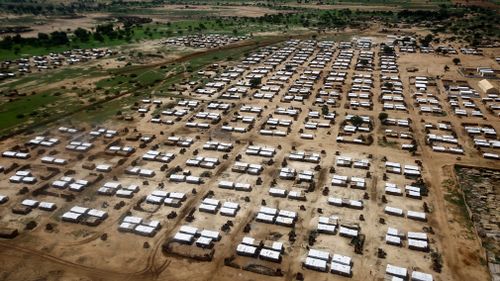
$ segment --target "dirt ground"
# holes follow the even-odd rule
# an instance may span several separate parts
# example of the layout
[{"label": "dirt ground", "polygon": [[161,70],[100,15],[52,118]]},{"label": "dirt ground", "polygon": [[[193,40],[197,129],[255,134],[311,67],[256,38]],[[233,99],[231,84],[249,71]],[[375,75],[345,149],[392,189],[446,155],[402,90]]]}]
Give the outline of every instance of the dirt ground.
[{"label": "dirt ground", "polygon": [[498,9],[499,7],[498,3],[493,1],[484,1],[480,0],[474,1],[455,0],[453,2],[453,3],[466,6],[477,6],[487,8],[491,8]]},{"label": "dirt ground", "polygon": [[[448,113],[445,117],[421,115],[412,100],[410,80],[412,76],[441,76],[447,79],[467,80],[472,87],[477,87],[477,80],[461,78],[452,62],[453,56],[441,56],[430,54],[398,54],[399,75],[404,87],[404,97],[409,112],[388,111],[391,118],[409,118],[419,148],[415,156],[397,147],[382,146],[377,139],[382,132],[378,115],[383,105],[376,100],[380,93],[380,69],[374,70],[373,109],[346,109],[347,94],[354,74],[368,74],[368,72],[353,70],[360,51],[355,51],[338,106],[328,106],[337,113],[334,125],[314,131],[314,140],[301,139],[299,133],[310,110],[321,110],[320,106],[314,104],[314,96],[323,86],[323,81],[340,51],[335,50],[332,61],[328,62],[313,87],[313,95],[303,102],[284,103],[280,100],[291,84],[286,84],[271,101],[252,98],[253,93],[236,100],[225,100],[186,92],[184,98],[198,100],[201,104],[170,125],[152,123],[151,118],[173,100],[162,97],[153,97],[162,101],[164,105],[141,104],[143,108],[150,107],[144,116],[134,111],[126,112],[135,118],[132,122],[112,120],[99,125],[117,131],[118,135],[110,139],[101,136],[92,141],[94,146],[81,161],[79,154],[64,149],[69,140],[90,141],[89,126],[74,120],[70,123],[86,130],[70,136],[57,131],[59,125],[71,126],[63,120],[46,131],[47,135],[59,138],[62,142],[49,149],[31,148],[32,159],[26,160],[0,159],[0,165],[6,167],[15,162],[20,165],[31,164],[30,171],[40,180],[25,195],[17,193],[23,185],[8,182],[14,171],[0,176],[0,194],[9,196],[10,201],[0,206],[0,225],[18,228],[21,234],[13,240],[0,240],[0,280],[234,280],[294,280],[296,272],[302,272],[307,280],[383,280],[386,263],[432,274],[437,281],[474,280],[489,280],[479,241],[467,227],[458,208],[444,199],[447,191],[442,182],[454,178],[452,164],[458,162],[477,166],[500,167],[498,161],[486,160],[477,153],[461,125],[464,120],[451,113],[451,108],[444,98],[439,101]],[[215,255],[210,263],[162,252],[163,243],[170,240],[182,224],[218,231],[229,218],[196,210],[210,190],[218,200],[238,202],[241,208],[235,218],[230,218],[234,226],[227,232],[221,232],[222,240],[215,243]],[[343,222],[357,222],[366,238],[362,254],[356,254],[350,240],[339,235],[319,234],[313,247],[353,257],[353,277],[349,278],[305,269],[301,265],[307,254],[309,233],[314,230],[320,215],[338,215]],[[111,173],[103,173],[103,179],[76,195],[71,203],[64,200],[61,194],[72,193],[50,187],[51,194],[38,195],[35,199],[57,203],[58,209],[49,213],[36,209],[24,216],[13,214],[11,208],[24,199],[33,198],[32,191],[60,177],[69,170],[75,171],[72,177],[78,179],[99,174],[82,168],[82,162],[113,166]],[[283,161],[293,150],[321,153],[320,170],[315,171],[315,190],[306,194],[306,202],[272,197],[267,193],[272,181],[290,191],[305,188],[296,182],[277,178]],[[196,156],[217,157],[221,162],[202,185],[169,182],[161,168],[161,163],[141,160],[142,155],[156,145],[158,151],[175,153],[177,157],[168,164],[169,169],[178,166],[200,177],[207,169],[187,166],[185,161]],[[392,182],[401,187],[412,182],[402,175],[385,173],[384,159],[414,166],[417,159],[423,162],[423,179],[431,192],[421,200],[387,195],[387,203],[382,202],[384,182]],[[411,250],[404,246],[400,248],[385,244],[384,238],[388,225],[404,231],[423,231],[424,227],[432,226],[433,234],[428,232],[431,248],[441,253],[444,265],[441,273],[433,272],[430,253]],[[465,155],[460,156],[433,152],[425,143],[424,122],[437,122],[450,121],[464,145]],[[369,146],[341,143],[335,140],[346,114],[366,115],[374,119],[374,143]],[[236,247],[244,236],[284,242],[285,248],[282,263],[275,263],[236,255]],[[258,131],[270,114],[275,118],[294,119],[274,114],[277,106],[302,108],[302,112],[297,116],[287,137],[281,138],[261,135]],[[288,241],[289,227],[266,224],[255,221],[254,216],[265,200],[265,206],[298,212],[299,218],[295,225],[296,242]],[[118,225],[126,213],[162,222],[162,229],[152,238],[119,232]],[[110,216],[97,227],[62,222],[60,216],[74,205],[106,210]],[[187,198],[179,208],[164,206],[154,208],[140,199],[157,189],[160,183],[165,183],[164,191],[184,192]],[[126,184],[137,184],[141,190],[130,199],[97,195],[96,190],[109,180]],[[330,186],[332,166],[336,174],[363,177],[370,171],[366,190]],[[423,211],[423,201],[431,207],[427,223],[384,214],[384,207],[388,205],[408,210]],[[271,277],[223,265],[224,259],[235,255],[235,262],[241,266],[256,264],[283,271],[284,277]],[[193,116],[200,112],[220,112],[223,120],[207,129],[186,128],[186,122],[191,119],[202,122]],[[58,167],[62,171],[49,181],[40,179],[48,171],[38,158],[51,153],[68,161],[68,165]],[[243,124],[232,120],[235,112],[256,117],[253,129],[245,133],[230,133],[220,130],[223,123],[238,126]],[[370,161],[370,170],[336,167],[337,154]],[[231,170],[239,154],[239,161],[264,165],[264,171],[258,176],[236,173]],[[265,158],[246,155],[245,150],[250,144],[275,148],[277,152],[270,166]],[[358,210],[331,206],[326,201],[331,196],[364,201],[364,209]],[[103,152],[113,141],[136,148],[134,154],[128,157],[107,155]],[[248,183],[254,187],[251,193],[217,188],[220,180]],[[193,138],[194,143],[181,154],[181,148],[164,144],[169,135]],[[235,146],[230,152],[207,151],[202,148],[208,140],[230,142]],[[463,65],[494,65],[490,56],[478,57],[459,54]],[[157,171],[153,178],[145,178],[126,174],[125,169],[133,164],[143,168]],[[9,139],[0,143],[3,152],[38,135],[32,134]],[[489,113],[480,102],[476,102],[486,116],[479,122],[492,124],[498,132],[500,128],[499,118]],[[156,139],[142,147],[139,141],[127,139],[137,131],[145,135],[155,135]],[[315,170],[315,164],[287,160],[287,166],[300,170]],[[212,101],[233,104],[227,112],[207,109],[206,105]],[[293,75],[291,81],[297,80],[320,49],[316,47],[313,54]],[[239,112],[241,105],[259,106],[263,109],[261,115]],[[284,68],[286,60],[264,78],[262,83],[267,83],[276,70]],[[385,259],[377,258],[377,248],[383,248],[387,255]],[[32,230],[23,229],[30,220],[39,224]],[[195,220],[189,224],[185,218],[193,208]],[[372,34],[375,43],[382,42],[384,35]],[[257,64],[246,69],[243,77],[262,64]],[[412,74],[405,70],[412,65],[420,70]],[[443,85],[439,81],[436,88],[444,95]],[[124,201],[124,207],[116,210],[113,206]],[[176,211],[177,217],[168,220],[167,215]],[[249,234],[242,231],[248,223],[251,227]],[[322,193],[325,185],[329,187],[329,196]],[[255,185],[258,177],[262,179],[262,185]],[[52,230],[45,229],[48,222],[53,226]],[[443,64],[451,69],[444,74]],[[177,104],[174,109],[186,108]],[[382,217],[386,224],[378,223]],[[231,87],[231,82],[221,92]]]},{"label": "dirt ground", "polygon": [[402,9],[398,6],[400,5],[395,5],[391,6],[390,4],[384,5],[368,5],[346,4],[341,4],[329,5],[323,4],[319,5],[313,4],[304,4],[290,3],[289,6],[296,7],[303,7],[316,9],[327,10],[338,10],[344,9],[367,10],[374,10],[383,11],[394,10],[398,10]]},{"label": "dirt ground", "polygon": [[226,17],[226,16],[247,17],[259,17],[268,14],[286,13],[292,11],[269,9],[269,8],[253,6],[240,6],[236,5],[230,6],[221,6],[199,5],[164,5],[160,7],[154,9],[156,10],[167,11],[204,11],[216,13],[218,17],[219,16]]},{"label": "dirt ground", "polygon": [[[276,10],[263,7],[251,6],[221,6],[199,5],[190,5],[187,7],[184,5],[166,5],[150,9],[152,13],[145,14],[139,13],[132,13],[128,16],[148,17],[157,22],[172,22],[186,17],[180,17],[172,12],[179,11],[194,12],[201,11],[223,17],[259,17],[267,14],[286,13],[291,11],[281,10]],[[112,19],[114,17],[112,13],[86,13],[74,18],[51,16],[36,16],[34,24],[29,25],[32,31],[22,33],[22,36],[29,37],[36,37],[40,32],[45,33],[49,33],[55,31],[63,31],[74,30],[79,27],[84,28],[89,30],[95,28],[96,25]],[[25,15],[21,15],[3,14],[2,16],[7,19],[5,25],[10,25],[8,20],[15,20],[16,18],[25,17]],[[1,36],[10,35],[6,33]]]},{"label": "dirt ground", "polygon": [[[79,27],[84,28],[89,30],[93,28],[100,23],[102,18],[110,17],[110,14],[102,13],[88,13],[81,17],[73,18],[62,17],[48,16],[39,16],[35,17],[35,23],[28,26],[33,30],[28,32],[22,33],[22,36],[29,37],[36,37],[40,33],[49,33],[55,31],[61,31],[74,30]],[[15,19],[21,17],[25,17],[25,15],[20,15],[4,14],[3,17],[7,19]],[[4,34],[1,36],[10,35],[8,34]],[[6,25],[9,25],[7,20]]]}]

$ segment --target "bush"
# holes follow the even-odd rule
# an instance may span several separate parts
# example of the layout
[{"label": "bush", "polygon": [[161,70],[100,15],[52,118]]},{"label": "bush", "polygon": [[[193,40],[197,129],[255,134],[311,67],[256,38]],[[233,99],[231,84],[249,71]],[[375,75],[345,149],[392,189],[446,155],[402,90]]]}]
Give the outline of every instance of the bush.
[{"label": "bush", "polygon": [[30,230],[34,229],[37,225],[38,224],[34,221],[29,221],[26,225],[26,229],[29,230]]},{"label": "bush", "polygon": [[357,127],[361,126],[363,122],[363,118],[357,115],[353,116],[350,120],[352,124],[352,125]]},{"label": "bush", "polygon": [[380,112],[382,113],[379,113],[378,117],[380,121],[384,122],[388,117],[388,114],[384,112]]}]

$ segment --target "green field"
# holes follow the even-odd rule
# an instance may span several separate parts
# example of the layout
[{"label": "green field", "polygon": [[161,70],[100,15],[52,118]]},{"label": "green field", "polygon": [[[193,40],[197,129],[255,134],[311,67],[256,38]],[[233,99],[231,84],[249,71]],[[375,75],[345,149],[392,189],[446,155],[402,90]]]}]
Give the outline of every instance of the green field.
[{"label": "green field", "polygon": [[[42,55],[52,52],[60,52],[75,48],[88,48],[121,46],[124,53],[129,52],[131,60],[126,66],[108,70],[102,70],[97,67],[88,68],[74,66],[61,69],[34,73],[3,81],[0,86],[3,95],[15,90],[27,96],[1,96],[0,113],[0,133],[5,133],[30,124],[35,125],[56,118],[72,114],[89,119],[97,119],[109,117],[126,108],[128,104],[152,93],[169,96],[176,95],[168,91],[172,85],[186,79],[194,80],[206,78],[197,76],[197,71],[214,62],[226,62],[236,60],[257,47],[259,42],[274,43],[287,38],[289,34],[298,35],[305,32],[318,35],[323,30],[346,27],[357,28],[368,28],[373,20],[390,24],[399,23],[418,24],[424,22],[440,22],[430,27],[430,32],[450,32],[468,42],[479,42],[484,35],[493,38],[500,38],[499,19],[494,11],[452,7],[438,6],[448,1],[404,1],[387,0],[361,1],[335,1],[335,4],[404,5],[432,5],[434,10],[372,11],[361,11],[344,9],[324,10],[306,7],[289,14],[283,13],[254,18],[220,18],[209,15],[212,11],[180,10],[176,15],[187,19],[178,21],[135,25],[128,30],[115,26],[112,32],[99,39],[94,32],[85,43],[73,35],[69,35],[70,42],[64,45],[46,47],[37,45],[31,41],[19,41],[10,49],[0,49],[0,60],[13,59],[23,56]],[[244,35],[262,32],[278,31],[271,37],[252,36],[247,45],[234,48],[213,49],[206,52],[180,49],[160,46],[156,54],[146,53],[129,48],[134,43],[190,34],[207,33]],[[53,86],[43,92],[33,92],[37,87],[77,78],[82,76],[96,78],[95,89],[83,90],[74,85],[68,88]],[[146,56],[155,56],[159,58],[173,52],[187,56],[174,62],[142,64],[141,59]],[[158,12],[147,5],[139,7],[145,12]],[[339,36],[331,36],[335,40],[347,40],[346,34]],[[115,13],[126,13],[130,10],[120,11],[115,7]]]},{"label": "green field", "polygon": [[23,121],[25,114],[28,114],[49,104],[58,100],[58,98],[52,95],[42,94],[39,94],[16,100],[11,102],[7,102],[0,105],[0,128],[5,129],[13,126]]},{"label": "green field", "polygon": [[3,133],[8,131],[12,128],[18,126],[23,123],[36,123],[42,120],[64,113],[65,111],[73,109],[78,106],[75,100],[63,95],[58,95],[53,92],[45,92],[17,99],[9,102],[5,102],[0,105],[0,132]]},{"label": "green field", "polygon": [[[242,35],[264,32],[279,31],[283,32],[295,30],[299,28],[330,29],[346,27],[358,27],[367,26],[370,21],[376,20],[394,24],[400,23],[439,22],[442,27],[439,31],[445,33],[463,34],[468,42],[473,43],[474,39],[466,35],[480,33],[498,38],[500,26],[497,14],[490,10],[479,10],[471,8],[452,7],[447,0],[422,1],[367,0],[347,1],[335,1],[335,5],[374,5],[389,6],[387,10],[366,10],[360,11],[353,9],[315,9],[313,4],[305,7],[278,6],[284,9],[293,8],[294,13],[282,13],[253,18],[239,18],[219,17],[211,10],[184,10],[172,11],[156,10],[151,7],[141,8],[142,15],[147,17],[148,13],[160,13],[168,16],[171,14],[179,19],[168,22],[158,22],[132,26],[129,32],[114,26],[120,36],[96,38],[95,34],[90,36],[88,41],[82,42],[75,36],[69,34],[70,42],[64,45],[42,46],[15,43],[8,49],[0,49],[0,60],[14,59],[25,56],[47,54],[51,52],[60,52],[76,48],[116,47],[138,42],[191,34],[212,33]],[[130,14],[138,7],[130,8],[126,7],[115,7],[123,12],[115,11],[114,16]],[[396,5],[400,8],[396,11],[392,10]]]},{"label": "green field", "polygon": [[85,76],[90,77],[98,76],[103,74],[103,72],[94,67],[90,68],[72,67],[65,67],[67,68],[51,71],[35,72],[28,75],[25,75],[14,80],[7,80],[0,84],[0,90],[5,91],[13,90],[18,88],[19,86],[23,86],[23,88],[30,88],[30,86],[35,86],[43,84],[48,84],[69,79]]},{"label": "green field", "polygon": [[[21,129],[29,125],[34,126],[40,125],[49,120],[56,120],[60,117],[70,120],[78,120],[92,122],[100,122],[112,117],[119,111],[125,113],[131,104],[154,93],[163,96],[176,97],[168,89],[174,84],[189,76],[191,81],[202,79],[195,73],[206,66],[215,62],[225,62],[238,59],[248,52],[258,47],[258,42],[265,42],[270,39],[265,37],[254,39],[255,44],[224,50],[214,50],[204,53],[195,53],[187,60],[151,67],[140,65],[133,65],[105,71],[94,68],[78,68],[54,71],[47,74],[41,73],[36,73],[2,85],[1,89],[5,91],[15,89],[25,91],[34,85],[48,85],[52,83],[81,76],[92,77],[104,77],[95,83],[96,90],[88,93],[76,87],[68,89],[60,88],[41,93],[36,93],[25,96],[18,96],[9,101],[8,97],[3,97],[3,101],[0,107],[0,135],[8,134],[14,129]],[[82,103],[80,99],[86,99],[88,103]],[[80,98],[74,97],[75,92]],[[69,113],[72,117],[66,117]]]},{"label": "green field", "polygon": [[68,45],[46,47],[42,46],[19,45],[15,45],[10,49],[0,49],[0,60],[8,60],[35,55],[45,55],[52,52],[57,53],[73,49],[80,48],[88,49],[90,48],[113,47],[139,42],[143,40],[153,40],[181,35],[211,33],[241,35],[245,35],[253,32],[264,31],[273,31],[282,29],[282,26],[278,25],[272,26],[268,24],[251,22],[251,21],[239,23],[228,20],[227,21],[207,20],[184,20],[176,22],[159,24],[145,24],[141,26],[136,26],[132,28],[132,36],[128,39],[111,39],[105,36],[103,41],[98,41],[91,37],[88,42],[81,42],[77,38],[70,36],[71,41]]}]

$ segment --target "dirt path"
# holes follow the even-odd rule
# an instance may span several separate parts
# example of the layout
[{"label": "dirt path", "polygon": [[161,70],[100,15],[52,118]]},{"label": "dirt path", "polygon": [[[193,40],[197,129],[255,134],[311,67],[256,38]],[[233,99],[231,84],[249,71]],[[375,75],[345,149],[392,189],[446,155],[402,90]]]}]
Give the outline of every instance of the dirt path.
[{"label": "dirt path", "polygon": [[[442,187],[443,180],[453,176],[451,165],[456,162],[486,166],[494,164],[469,151],[458,161],[456,155],[434,153],[421,141],[425,139],[422,120],[450,120],[458,131],[461,125],[460,120],[451,114],[445,118],[421,116],[415,108],[410,93],[409,76],[414,74],[406,73],[404,66],[400,66],[400,73],[404,86],[404,98],[409,108],[409,112],[389,112],[391,117],[412,119],[411,128],[419,144],[418,156],[414,157],[398,148],[384,147],[379,144],[377,137],[382,129],[376,114],[382,111],[382,105],[377,99],[380,87],[380,69],[373,72],[374,85],[373,110],[345,108],[350,102],[346,97],[355,73],[367,73],[354,70],[354,64],[360,52],[356,50],[347,79],[342,88],[342,97],[338,107],[333,108],[336,112],[336,124],[324,131],[315,131],[315,140],[302,140],[299,133],[310,109],[317,109],[313,97],[318,91],[333,62],[328,63],[319,79],[314,83],[312,96],[302,103],[287,104],[281,101],[282,96],[289,90],[290,82],[270,101],[250,98],[254,90],[244,98],[231,101],[232,106],[230,110],[221,114],[221,121],[216,125],[211,124],[209,130],[185,129],[185,122],[199,112],[206,110],[206,102],[172,125],[154,125],[149,122],[153,116],[151,111],[134,124],[115,123],[112,119],[103,126],[139,129],[143,134],[153,134],[159,137],[158,143],[171,133],[182,136],[197,137],[195,143],[169,163],[169,167],[184,166],[187,159],[193,156],[195,150],[202,151],[202,145],[215,135],[233,143],[234,148],[227,158],[212,172],[213,176],[196,188],[197,194],[190,194],[179,210],[175,219],[165,221],[167,225],[152,240],[149,249],[137,248],[137,260],[121,263],[97,265],[100,269],[59,258],[50,253],[1,242],[0,251],[7,256],[19,251],[18,260],[28,259],[32,255],[35,262],[46,262],[52,267],[90,278],[109,280],[183,280],[190,277],[196,280],[227,280],[237,278],[241,280],[266,280],[266,277],[224,266],[224,258],[233,255],[243,233],[244,226],[252,220],[264,198],[269,206],[297,211],[300,217],[294,228],[298,238],[286,253],[285,262],[278,266],[283,270],[285,280],[294,280],[296,272],[306,272],[300,265],[308,250],[308,235],[315,228],[312,224],[319,215],[318,207],[325,206],[327,197],[322,195],[322,187],[329,186],[330,174],[328,168],[335,166],[336,152],[367,156],[372,154],[370,172],[373,176],[369,179],[366,191],[339,190],[337,194],[362,198],[365,191],[371,199],[363,201],[366,207],[362,210],[345,212],[330,206],[327,211],[331,214],[337,212],[351,215],[362,227],[360,232],[366,236],[363,255],[355,255],[350,240],[334,236],[340,243],[318,245],[334,252],[339,248],[355,259],[353,280],[381,280],[387,261],[376,257],[376,249],[386,247],[381,234],[385,234],[378,220],[383,217],[385,205],[381,203],[384,168],[383,157],[394,158],[403,164],[409,164],[418,159],[423,161],[424,178],[430,186],[430,195],[423,200],[429,203],[433,211],[429,215],[429,222],[424,224],[401,219],[398,223],[409,229],[418,229],[428,225],[432,226],[436,234],[432,236],[431,245],[442,253],[445,265],[442,274],[435,274],[437,281],[472,280],[487,280],[486,270],[480,263],[480,257],[476,252],[479,246],[477,240],[468,240],[462,235],[464,228],[455,219],[455,214],[445,199],[446,191]],[[223,234],[222,242],[216,246],[216,253],[211,263],[200,263],[187,259],[171,256],[162,252],[162,244],[172,236],[181,224],[186,224],[185,219],[188,212],[199,205],[203,198],[211,190],[221,197],[234,196],[240,203],[247,194],[252,200],[243,204],[243,208],[235,220],[235,225],[228,234]],[[267,190],[284,160],[293,149],[318,152],[325,150],[321,157],[321,169],[316,172],[316,189],[306,195],[307,201],[278,200],[268,197]],[[223,176],[235,176],[230,173],[231,165],[250,142],[260,145],[280,146],[271,166],[266,165],[262,174],[263,184],[255,187],[252,193],[240,195],[218,190],[217,183]],[[371,134],[375,135],[373,144],[369,146],[338,143],[333,140],[338,134],[346,114],[369,115],[376,121]],[[279,139],[260,135],[258,129],[274,111],[277,106],[299,106],[302,110],[293,125],[288,137]],[[251,132],[241,134],[220,134],[221,123],[230,122],[242,104],[266,106]],[[73,244],[64,244],[78,250],[79,243],[88,243],[90,248],[100,234],[115,231],[120,215],[106,220],[94,234]],[[419,269],[430,273],[428,254],[410,252],[404,248],[395,250],[406,255],[399,265],[413,268],[412,257],[418,257],[426,267]],[[141,155],[151,148],[147,146],[136,150],[134,155],[105,177],[121,176],[134,158]],[[337,279],[334,275],[307,271],[310,279],[324,280]],[[258,225],[259,233],[266,237],[271,231],[272,225]],[[157,184],[166,181],[163,172],[151,182],[148,192]],[[184,62],[207,53],[202,52],[181,57],[175,62]],[[266,46],[285,38],[273,38],[250,46]],[[164,61],[133,69],[145,69],[171,63],[173,61]],[[138,202],[139,196],[128,201],[128,210]],[[291,80],[298,79],[306,67],[302,66]],[[114,251],[102,247],[110,244],[103,243],[93,250]],[[130,243],[141,241],[135,236],[129,240],[125,237],[123,241]],[[220,101],[214,97],[197,97],[206,101]],[[197,219],[194,223],[207,223],[207,228],[215,226]],[[242,76],[249,74],[256,66],[251,66]],[[294,182],[286,184],[288,188],[295,188]],[[234,84],[229,83],[221,92],[225,91]],[[288,232],[281,227],[279,235]],[[364,221],[359,220],[359,214],[364,214]],[[99,143],[99,150],[106,145]],[[316,49],[309,61],[317,54]],[[267,83],[268,75],[262,82]],[[70,255],[67,259],[77,259]],[[392,258],[397,260],[397,256],[393,254]],[[336,49],[334,58],[339,54]],[[277,69],[284,67],[284,62]],[[447,111],[452,110],[445,105]]]},{"label": "dirt path", "polygon": [[[437,154],[431,151],[429,147],[420,142],[427,137],[422,130],[423,124],[419,121],[425,118],[412,106],[413,102],[408,92],[410,88],[409,79],[410,76],[419,76],[415,73],[408,73],[405,68],[401,68],[401,77],[406,91],[405,100],[409,108],[409,116],[413,123],[413,130],[415,137],[419,142],[421,157],[428,173],[425,177],[425,181],[429,183],[431,187],[431,193],[430,200],[433,207],[432,218],[432,224],[435,231],[440,239],[442,248],[437,250],[443,254],[445,265],[444,270],[451,273],[453,280],[487,280],[484,269],[471,266],[472,261],[465,260],[464,256],[476,255],[475,253],[465,252],[473,246],[473,248],[480,248],[477,240],[466,240],[458,234],[463,230],[462,226],[449,223],[452,219],[453,215],[445,198],[446,190],[443,190],[442,183],[445,179],[452,177],[453,169],[448,168],[455,163],[465,163],[470,162],[487,167],[492,163],[475,155],[471,158],[467,157],[457,161],[457,156],[448,154]],[[456,115],[448,115],[446,121],[451,121],[454,126],[455,130],[462,130],[461,126],[457,121]],[[447,112],[452,112],[448,104],[444,100],[441,94],[441,99]],[[443,93],[441,83],[437,83],[439,84]],[[476,262],[479,257],[475,256]]]}]

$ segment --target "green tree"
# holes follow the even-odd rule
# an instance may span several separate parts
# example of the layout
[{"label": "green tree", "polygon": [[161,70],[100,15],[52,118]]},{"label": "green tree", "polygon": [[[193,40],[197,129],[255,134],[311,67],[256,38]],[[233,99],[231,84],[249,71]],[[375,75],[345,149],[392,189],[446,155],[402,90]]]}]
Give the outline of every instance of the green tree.
[{"label": "green tree", "polygon": [[51,33],[50,34],[50,44],[55,46],[64,45],[70,42],[67,36],[66,32],[60,31],[55,31]]},{"label": "green tree", "polygon": [[250,79],[250,84],[251,88],[256,88],[261,84],[261,80],[263,80],[259,77],[255,77]]},{"label": "green tree", "polygon": [[418,148],[416,144],[412,144],[414,145],[411,147],[410,147],[409,151],[412,155],[416,155],[414,154],[416,153]]},{"label": "green tree", "polygon": [[389,89],[392,89],[394,85],[392,85],[394,84],[390,82],[386,82],[382,85],[385,87]]},{"label": "green tree", "polygon": [[98,25],[96,28],[96,33],[100,33],[101,34],[109,37],[113,37],[114,29],[112,24],[105,24],[101,25]]},{"label": "green tree", "polygon": [[386,122],[384,121],[388,118],[388,114],[384,112],[380,112],[382,113],[379,113],[378,117],[381,122]]},{"label": "green tree", "polygon": [[44,33],[38,33],[37,37],[39,42],[43,44],[45,44],[49,42],[50,38],[50,36],[48,34]]},{"label": "green tree", "polygon": [[394,49],[391,47],[387,45],[386,44],[383,48],[383,53],[387,55],[393,54],[394,53]]},{"label": "green tree", "polygon": [[353,126],[359,127],[360,126],[363,124],[363,118],[357,115],[356,115],[354,116],[350,119],[350,120]]},{"label": "green tree", "polygon": [[86,42],[88,41],[90,37],[90,33],[85,29],[79,27],[73,32],[76,37],[82,42]]},{"label": "green tree", "polygon": [[327,105],[323,105],[322,108],[322,115],[327,115],[329,112],[328,106]]},{"label": "green tree", "polygon": [[425,36],[425,37],[420,40],[421,45],[424,47],[428,47],[431,41],[432,43],[433,39],[433,38],[432,34],[429,34]]},{"label": "green tree", "polygon": [[102,42],[104,41],[104,37],[100,34],[102,33],[94,33],[94,39],[98,41]]}]

